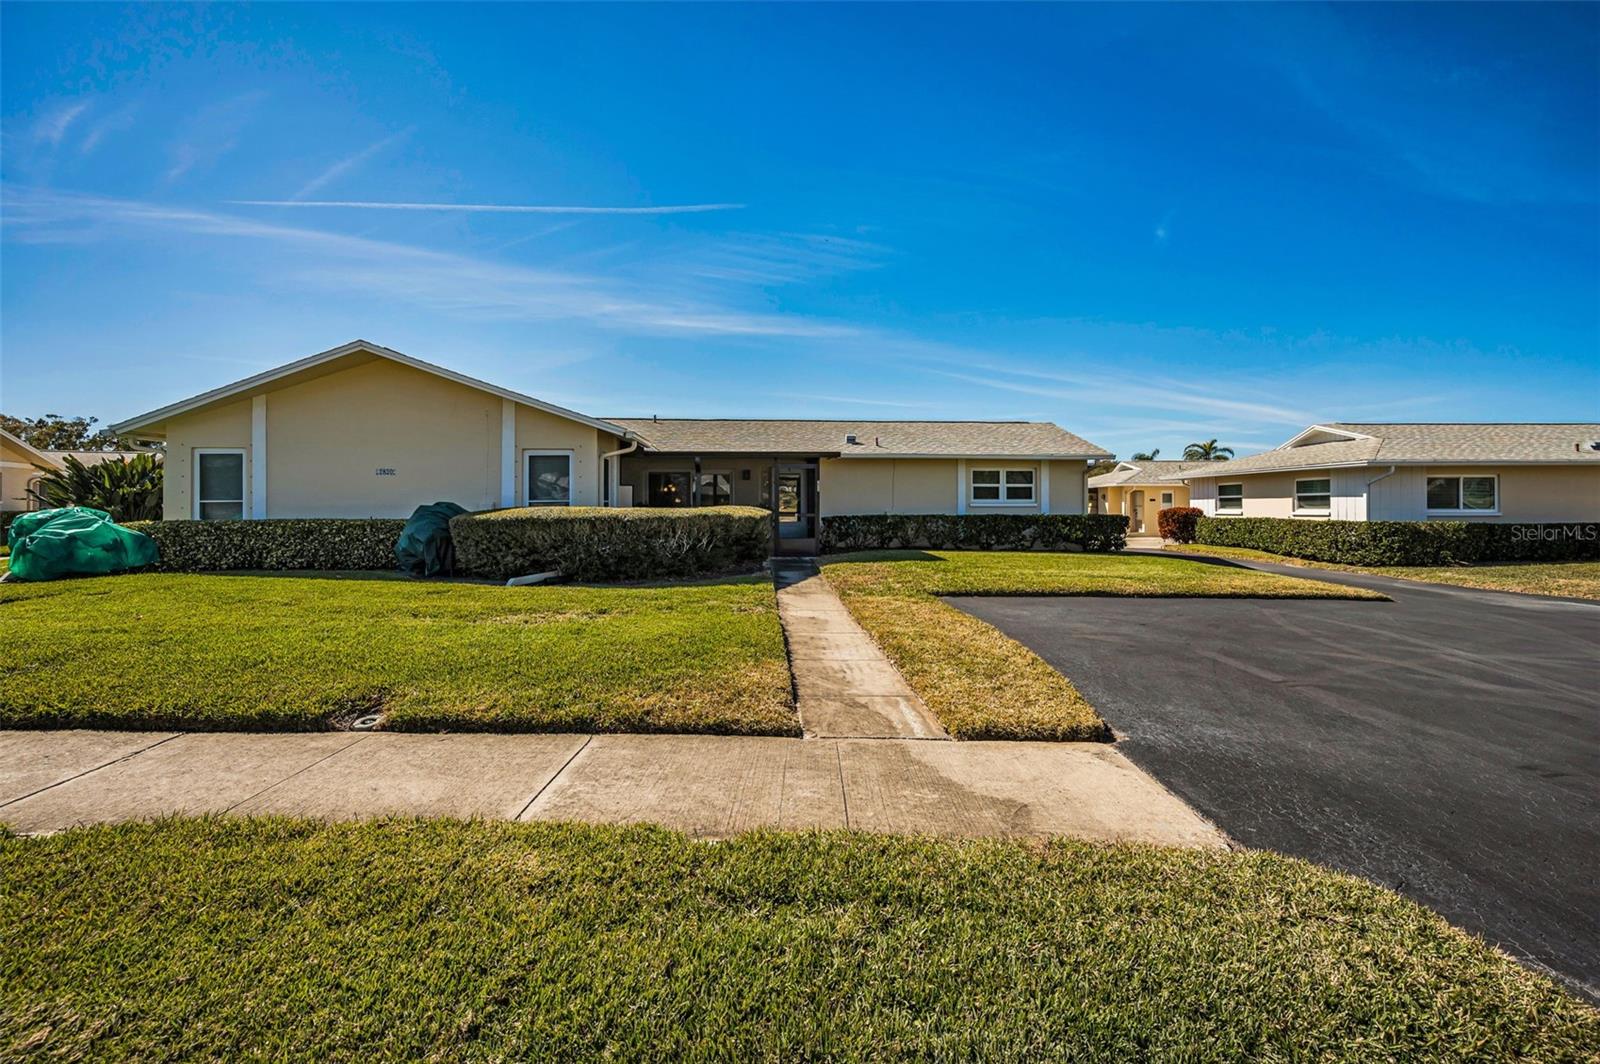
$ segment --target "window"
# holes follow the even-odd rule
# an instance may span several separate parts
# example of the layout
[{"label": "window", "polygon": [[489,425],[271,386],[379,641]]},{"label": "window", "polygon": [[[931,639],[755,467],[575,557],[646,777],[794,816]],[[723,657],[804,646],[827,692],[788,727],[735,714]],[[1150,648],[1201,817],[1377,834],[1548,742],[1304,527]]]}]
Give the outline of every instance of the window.
[{"label": "window", "polygon": [[985,469],[973,469],[971,473],[971,501],[977,504],[997,505],[1031,503],[1035,501],[1035,471],[1031,469],[1013,470]]},{"label": "window", "polygon": [[1331,509],[1331,480],[1326,478],[1295,480],[1294,512],[1299,513],[1328,513]]},{"label": "window", "polygon": [[570,503],[571,472],[572,458],[571,452],[533,451],[525,453],[526,481],[526,501],[528,506],[566,505]]},{"label": "window", "polygon": [[700,506],[721,506],[730,505],[733,500],[732,475],[728,472],[701,472],[700,477]]},{"label": "window", "polygon": [[1426,506],[1429,513],[1498,513],[1497,476],[1476,476],[1427,477],[1426,482]]},{"label": "window", "polygon": [[195,489],[194,516],[200,520],[242,520],[245,515],[244,475],[245,453],[242,449],[198,449],[194,452],[195,464]]},{"label": "window", "polygon": [[652,507],[676,507],[689,506],[691,501],[691,473],[686,472],[650,472],[647,479],[648,495],[648,505]]},{"label": "window", "polygon": [[1174,502],[1174,493],[1170,492],[1162,492],[1160,496],[1160,503],[1163,508],[1169,508],[1173,506]]},{"label": "window", "polygon": [[1240,483],[1233,484],[1218,484],[1217,489],[1217,501],[1216,508],[1218,513],[1230,513],[1241,514],[1243,509],[1244,486]]}]

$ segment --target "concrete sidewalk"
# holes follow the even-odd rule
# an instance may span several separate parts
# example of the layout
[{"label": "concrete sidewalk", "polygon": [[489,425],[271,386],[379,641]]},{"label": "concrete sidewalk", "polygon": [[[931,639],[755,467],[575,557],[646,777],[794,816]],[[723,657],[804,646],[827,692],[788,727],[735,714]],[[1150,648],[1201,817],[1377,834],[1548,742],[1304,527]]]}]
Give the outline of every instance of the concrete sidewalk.
[{"label": "concrete sidewalk", "polygon": [[150,733],[79,731],[0,731],[0,820],[19,833],[49,832],[82,824],[200,813],[278,814],[337,819],[405,815],[660,824],[701,836],[723,836],[754,828],[851,828],[879,832],[954,835],[1056,835],[1213,848],[1228,844],[1215,828],[1107,744],[831,740],[675,735],[509,735],[364,733]]}]

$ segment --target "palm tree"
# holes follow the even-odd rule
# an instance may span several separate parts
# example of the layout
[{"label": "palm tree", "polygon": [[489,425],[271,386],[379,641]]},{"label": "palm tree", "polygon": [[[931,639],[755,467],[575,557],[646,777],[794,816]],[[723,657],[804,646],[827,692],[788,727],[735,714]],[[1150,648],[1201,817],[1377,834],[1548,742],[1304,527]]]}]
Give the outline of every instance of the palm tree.
[{"label": "palm tree", "polygon": [[163,471],[158,455],[141,451],[121,460],[109,459],[89,467],[72,455],[63,456],[63,470],[46,474],[40,478],[37,487],[29,489],[29,496],[46,508],[85,506],[107,511],[114,521],[157,520],[162,517]]},{"label": "palm tree", "polygon": [[1216,437],[1202,443],[1190,443],[1184,451],[1184,459],[1190,461],[1224,461],[1234,457],[1234,451],[1231,447],[1219,446]]},{"label": "palm tree", "polygon": [[1155,461],[1159,454],[1159,447],[1149,452],[1138,452],[1132,455],[1131,461]]}]

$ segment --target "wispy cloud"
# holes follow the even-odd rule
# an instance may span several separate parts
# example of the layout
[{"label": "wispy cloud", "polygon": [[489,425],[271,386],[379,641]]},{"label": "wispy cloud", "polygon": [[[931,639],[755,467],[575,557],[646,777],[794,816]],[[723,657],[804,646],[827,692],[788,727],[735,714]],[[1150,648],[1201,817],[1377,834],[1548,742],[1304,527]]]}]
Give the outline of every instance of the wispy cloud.
[{"label": "wispy cloud", "polygon": [[104,139],[110,134],[131,128],[139,106],[135,103],[128,103],[94,121],[90,126],[79,144],[79,153],[86,156],[96,150]]},{"label": "wispy cloud", "polygon": [[717,301],[684,295],[668,276],[625,281],[567,270],[531,267],[364,237],[260,221],[214,211],[138,201],[6,187],[6,224],[12,238],[40,243],[100,240],[132,230],[251,241],[295,250],[295,266],[286,271],[275,258],[270,269],[272,284],[298,283],[313,291],[350,290],[485,321],[580,320],[607,330],[639,334],[819,338],[853,337],[860,332],[854,326],[738,306],[736,291]]},{"label": "wispy cloud", "polygon": [[777,397],[822,402],[894,408],[927,410],[939,408],[942,404],[922,401],[917,402],[875,399],[838,395],[801,393],[782,393]]},{"label": "wispy cloud", "polygon": [[409,137],[416,129],[412,126],[380,139],[361,150],[338,160],[304,185],[290,198],[294,201],[301,201],[323,187],[356,169],[372,158]]},{"label": "wispy cloud", "polygon": [[47,143],[53,147],[59,146],[71,126],[89,108],[89,101],[83,100],[59,104],[40,117],[34,127],[34,137],[36,141]]},{"label": "wispy cloud", "polygon": [[355,209],[397,211],[447,211],[477,213],[610,215],[672,215],[744,209],[745,205],[738,203],[715,203],[651,206],[616,206],[496,204],[356,201],[315,201],[290,199],[286,200],[227,200],[230,205],[252,206]]},{"label": "wispy cloud", "polygon": [[236,147],[245,127],[259,104],[266,98],[266,92],[249,91],[209,104],[194,114],[185,125],[171,149],[172,162],[165,176],[169,183],[177,180],[195,168],[213,165]]}]

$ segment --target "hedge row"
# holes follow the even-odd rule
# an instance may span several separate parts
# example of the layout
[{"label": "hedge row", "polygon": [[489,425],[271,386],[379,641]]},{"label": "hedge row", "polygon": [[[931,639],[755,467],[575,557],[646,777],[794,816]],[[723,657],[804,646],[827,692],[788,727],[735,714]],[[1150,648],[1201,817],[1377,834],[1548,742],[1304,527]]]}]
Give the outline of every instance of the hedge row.
[{"label": "hedge row", "polygon": [[1600,559],[1600,523],[1540,524],[1497,524],[1456,521],[1308,521],[1283,518],[1205,518],[1198,520],[1195,542],[1206,545],[1248,548],[1310,560],[1365,566],[1420,566],[1480,563],[1498,561],[1563,561]]},{"label": "hedge row", "polygon": [[170,572],[196,572],[238,570],[392,570],[396,568],[395,546],[405,522],[401,519],[275,519],[244,521],[208,521],[186,520],[129,522],[126,526],[154,538],[160,550],[159,559],[151,569]]},{"label": "hedge row", "polygon": [[1074,545],[1088,551],[1116,551],[1126,546],[1126,515],[1049,514],[1045,515],[993,514],[944,515],[940,514],[869,514],[822,517],[819,550],[823,553],[902,548],[1008,550],[1042,549],[1060,550]]},{"label": "hedge row", "polygon": [[567,578],[585,581],[679,578],[757,566],[770,555],[771,515],[766,509],[729,506],[680,509],[572,507],[532,507],[463,515],[450,520],[458,571],[499,579],[555,569]]}]

